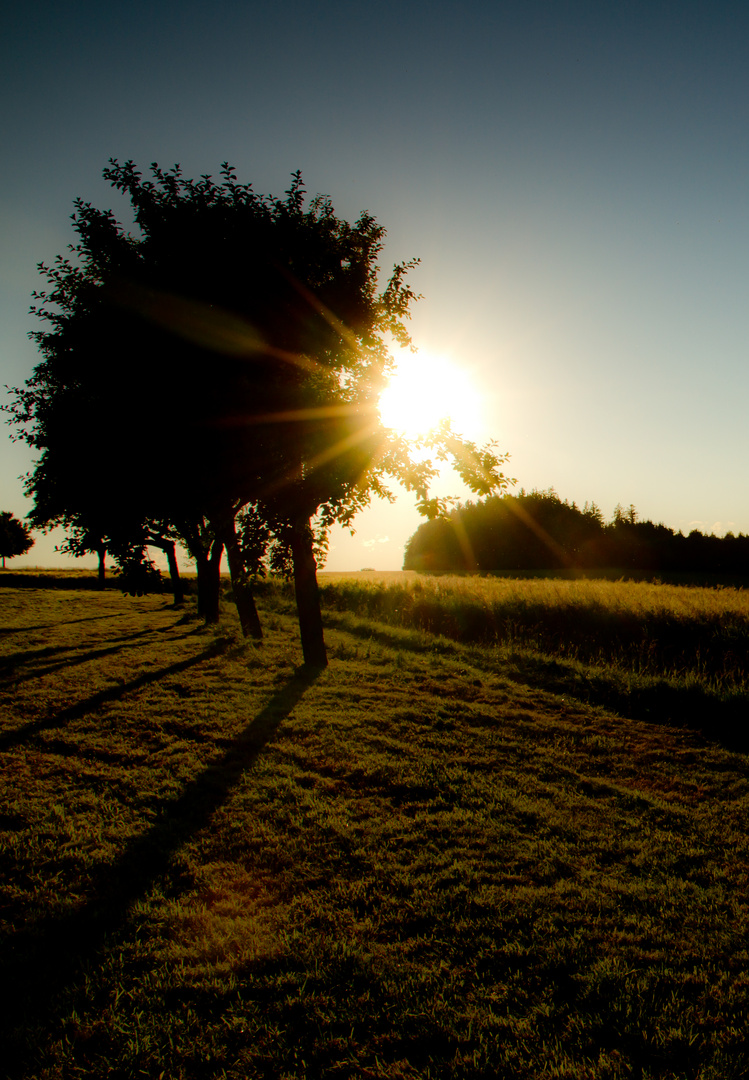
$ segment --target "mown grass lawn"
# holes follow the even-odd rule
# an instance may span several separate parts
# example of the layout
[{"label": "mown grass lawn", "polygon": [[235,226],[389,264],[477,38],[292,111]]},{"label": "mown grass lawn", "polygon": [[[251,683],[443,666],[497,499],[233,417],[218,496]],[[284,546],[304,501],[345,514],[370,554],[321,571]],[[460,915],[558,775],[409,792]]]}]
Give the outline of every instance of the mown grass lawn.
[{"label": "mown grass lawn", "polygon": [[304,671],[293,618],[282,597],[268,595],[260,612],[268,637],[259,649],[242,641],[231,606],[215,631],[156,597],[135,600],[115,594],[2,589],[0,597],[0,748],[3,758],[0,833],[3,906],[1,1068],[10,1077],[266,1077],[712,1077],[749,1077],[749,766],[745,757],[688,730],[632,720],[524,680],[521,668],[496,652],[338,615],[327,635],[332,664],[321,674]]}]

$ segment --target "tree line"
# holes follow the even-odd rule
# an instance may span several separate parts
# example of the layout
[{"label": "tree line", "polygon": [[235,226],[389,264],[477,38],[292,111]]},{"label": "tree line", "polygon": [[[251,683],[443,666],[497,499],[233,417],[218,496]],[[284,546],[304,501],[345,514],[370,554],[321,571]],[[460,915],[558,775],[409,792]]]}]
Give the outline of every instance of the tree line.
[{"label": "tree line", "polygon": [[489,574],[543,570],[594,570],[614,569],[641,574],[715,574],[745,576],[749,568],[749,535],[716,537],[695,530],[686,535],[659,523],[639,519],[635,507],[617,506],[610,521],[606,522],[596,503],[586,503],[581,510],[574,502],[564,501],[553,491],[520,491],[517,495],[504,494],[457,506],[447,518],[423,522],[409,540],[405,550],[404,569],[433,573],[455,573],[474,572]]},{"label": "tree line", "polygon": [[44,327],[32,333],[42,359],[6,408],[16,438],[26,441],[38,455],[25,486],[34,503],[27,522],[36,529],[65,528],[64,551],[98,554],[102,585],[109,554],[138,588],[147,586],[150,546],[162,549],[168,558],[176,601],[181,593],[174,545],[183,544],[196,563],[199,611],[209,623],[219,621],[219,568],[225,551],[243,632],[259,640],[263,635],[252,591],[253,578],[268,565],[293,577],[305,663],[322,666],[327,662],[315,569],[332,523],[348,526],[373,496],[391,499],[390,478],[416,493],[420,509],[428,518],[446,509],[428,490],[437,466],[414,449],[449,458],[478,497],[502,490],[508,482],[500,468],[506,457],[459,438],[445,426],[424,440],[408,442],[382,425],[377,403],[393,367],[390,343],[410,344],[405,321],[416,296],[406,278],[418,260],[395,265],[381,288],[379,261],[386,230],[365,210],[353,224],[336,216],[328,197],[307,198],[300,172],[283,196],[259,195],[224,162],[218,182],[206,174],[196,181],[153,163],[148,179],[131,163],[111,159],[103,177],[130,200],[134,222],[128,230],[111,212],[76,199],[73,226],[78,238],[69,255],[38,267],[48,286],[34,294],[33,311]]}]

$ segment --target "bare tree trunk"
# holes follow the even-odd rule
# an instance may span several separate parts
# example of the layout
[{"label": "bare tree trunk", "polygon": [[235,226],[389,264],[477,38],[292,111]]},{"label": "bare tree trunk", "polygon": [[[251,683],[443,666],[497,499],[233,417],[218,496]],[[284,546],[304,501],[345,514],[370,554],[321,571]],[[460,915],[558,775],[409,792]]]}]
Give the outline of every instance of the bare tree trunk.
[{"label": "bare tree trunk", "polygon": [[243,562],[233,516],[222,530],[223,541],[226,549],[231,576],[233,592],[244,637],[251,637],[256,640],[262,640],[263,633],[249,578]]},{"label": "bare tree trunk", "polygon": [[291,538],[295,591],[301,640],[305,664],[314,667],[325,668],[328,663],[324,639],[313,545],[313,537],[309,519],[302,517],[295,520],[292,527]]},{"label": "bare tree trunk", "polygon": [[198,581],[198,614],[204,618],[207,624],[217,624],[219,620],[220,574],[221,557],[223,552],[223,542],[217,539],[213,541],[210,550],[210,554],[204,553],[195,556]]},{"label": "bare tree trunk", "polygon": [[207,603],[208,579],[208,554],[205,552],[198,552],[197,550],[192,553],[195,561],[197,580],[197,613],[199,617],[205,617]]},{"label": "bare tree trunk", "polygon": [[182,606],[184,599],[183,587],[176,558],[176,545],[175,541],[166,540],[160,537],[150,537],[146,540],[147,545],[156,547],[163,551],[167,557],[174,600],[174,606],[178,607]]},{"label": "bare tree trunk", "polygon": [[106,554],[106,547],[103,545],[98,545],[96,551],[99,560],[98,569],[98,590],[105,590],[105,582],[106,570],[105,566]]},{"label": "bare tree trunk", "polygon": [[182,582],[179,571],[176,555],[176,545],[173,540],[166,545],[166,552],[169,568],[175,607],[182,607],[184,600],[184,595]]}]

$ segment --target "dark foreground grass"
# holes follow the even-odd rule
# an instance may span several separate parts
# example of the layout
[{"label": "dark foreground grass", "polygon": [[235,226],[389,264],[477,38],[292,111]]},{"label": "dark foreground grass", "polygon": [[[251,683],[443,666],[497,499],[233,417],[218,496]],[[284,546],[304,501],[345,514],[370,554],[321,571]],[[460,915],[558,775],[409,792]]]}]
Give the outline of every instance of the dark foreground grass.
[{"label": "dark foreground grass", "polygon": [[4,935],[0,957],[3,1033],[0,1071],[9,1077],[266,1077],[673,1077],[736,1078],[749,1076],[749,837],[749,769],[746,758],[685,730],[633,721],[544,688],[537,675],[485,650],[360,621],[328,631],[331,666],[321,674],[303,670],[292,619],[278,599],[261,611],[268,638],[259,650],[240,641],[233,614],[214,632],[155,598],[133,600],[116,595],[3,589],[0,597],[2,801],[0,811]]}]

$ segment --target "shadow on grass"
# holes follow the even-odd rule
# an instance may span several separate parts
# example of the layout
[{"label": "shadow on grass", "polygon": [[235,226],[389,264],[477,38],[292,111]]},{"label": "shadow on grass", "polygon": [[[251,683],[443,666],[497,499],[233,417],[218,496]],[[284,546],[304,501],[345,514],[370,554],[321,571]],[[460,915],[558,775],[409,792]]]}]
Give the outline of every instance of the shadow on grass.
[{"label": "shadow on grass", "polygon": [[0,735],[0,750],[7,750],[26,741],[38,733],[62,727],[72,721],[80,718],[109,702],[114,701],[130,693],[170,675],[176,674],[223,653],[233,639],[220,639],[197,655],[155,671],[145,673],[127,683],[118,685],[99,692],[47,718],[28,723],[17,729]]},{"label": "shadow on grass", "polygon": [[[0,663],[0,678],[15,685],[84,663],[122,652],[128,649],[139,648],[154,642],[156,635],[173,629],[171,626],[166,628],[150,628],[121,636],[117,644],[85,652],[79,652],[75,647],[66,645],[48,647],[8,655]],[[16,674],[17,667],[29,666],[36,661],[52,657],[62,657],[57,661],[45,667],[39,667],[22,674]],[[202,626],[195,630],[175,635],[173,641],[183,639],[199,632]],[[150,639],[131,644],[136,639]]]},{"label": "shadow on grass", "polygon": [[93,616],[89,616],[75,619],[63,619],[53,623],[4,627],[0,627],[0,636],[15,633],[20,633],[31,632],[46,629],[56,629],[63,625],[65,626],[83,622],[105,620],[116,618],[123,618],[127,614],[123,612]]},{"label": "shadow on grass", "polygon": [[97,962],[106,951],[109,938],[125,926],[131,905],[146,896],[157,880],[168,872],[172,856],[211,819],[305,693],[319,675],[320,670],[301,667],[231,743],[225,753],[187,784],[180,798],[164,805],[158,822],[147,832],[129,843],[115,866],[102,868],[88,901],[75,911],[43,919],[9,939],[0,953],[0,1004],[6,1036],[1,1055],[7,1079],[23,1075],[29,1065],[42,1031],[55,1021],[55,998],[64,993],[77,991],[85,967]]},{"label": "shadow on grass", "polygon": [[696,685],[681,685],[664,679],[627,677],[624,673],[592,667],[515,652],[503,662],[503,674],[512,681],[561,696],[566,696],[589,705],[598,706],[629,719],[689,729],[700,733],[705,739],[719,743],[729,750],[745,753],[749,750],[749,701],[746,694],[739,693],[719,695]]},{"label": "shadow on grass", "polygon": [[[148,642],[141,641],[136,644],[124,644],[139,639],[152,637],[153,631],[149,629],[122,636],[117,644],[85,652],[71,645],[50,646],[7,655],[0,663],[0,678],[14,684],[18,684],[77,665],[106,656],[115,654],[125,649],[141,647]],[[36,662],[53,658],[58,658],[46,667],[38,667],[21,674],[15,674],[19,667],[30,667]]]},{"label": "shadow on grass", "polygon": [[518,648],[498,659],[491,648],[430,635],[427,631],[396,627],[365,621],[344,613],[325,612],[325,623],[356,637],[404,652],[463,657],[470,663],[533,689],[571,698],[588,705],[599,706],[624,718],[691,729],[735,752],[749,753],[749,694],[738,692],[713,692],[697,684],[687,685],[664,678],[642,677],[612,667],[608,669],[561,658],[548,657]]},{"label": "shadow on grass", "polygon": [[461,643],[444,636],[432,635],[428,630],[419,628],[392,626],[382,622],[371,621],[352,614],[330,611],[325,611],[324,616],[325,625],[340,630],[353,636],[388,648],[421,654],[438,655],[456,655],[462,650],[475,647],[473,643]]}]

